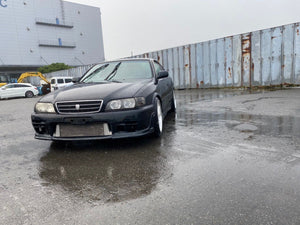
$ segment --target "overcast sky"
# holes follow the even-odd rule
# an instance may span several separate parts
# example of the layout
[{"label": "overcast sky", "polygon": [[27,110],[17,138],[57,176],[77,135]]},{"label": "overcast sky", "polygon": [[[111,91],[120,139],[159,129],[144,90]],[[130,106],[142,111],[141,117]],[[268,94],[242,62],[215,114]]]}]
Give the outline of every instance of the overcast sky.
[{"label": "overcast sky", "polygon": [[129,56],[133,53],[134,55],[168,48],[182,45],[200,42],[231,35],[253,31],[296,22],[300,22],[300,0],[67,0],[69,1],[99,7],[101,11],[105,55],[107,59],[112,59]]}]

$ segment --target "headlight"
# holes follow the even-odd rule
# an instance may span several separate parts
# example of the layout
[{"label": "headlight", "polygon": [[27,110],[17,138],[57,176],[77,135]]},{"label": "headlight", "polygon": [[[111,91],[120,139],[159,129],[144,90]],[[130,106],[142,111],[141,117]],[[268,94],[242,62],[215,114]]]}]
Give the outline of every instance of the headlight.
[{"label": "headlight", "polygon": [[131,98],[129,99],[125,99],[122,101],[124,109],[125,108],[126,109],[130,108],[134,108],[135,106],[135,99]]},{"label": "headlight", "polygon": [[52,103],[37,103],[35,106],[35,112],[40,113],[55,113],[55,111],[54,107]]},{"label": "headlight", "polygon": [[107,103],[106,110],[109,111],[114,110],[131,109],[135,108],[137,105],[137,107],[145,105],[145,98],[143,97],[140,97],[136,98],[131,98],[123,99],[113,100]]},{"label": "headlight", "polygon": [[121,109],[122,105],[122,101],[120,100],[112,100],[114,101],[110,101],[107,106],[106,108],[112,110],[114,110]]}]

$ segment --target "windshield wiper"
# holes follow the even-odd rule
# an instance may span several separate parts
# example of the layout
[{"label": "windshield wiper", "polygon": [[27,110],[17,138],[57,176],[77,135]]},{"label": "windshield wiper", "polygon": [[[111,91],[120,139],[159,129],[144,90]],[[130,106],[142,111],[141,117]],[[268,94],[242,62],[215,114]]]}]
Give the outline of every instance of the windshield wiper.
[{"label": "windshield wiper", "polygon": [[104,69],[108,66],[110,65],[108,64],[104,64],[106,65],[102,65],[102,66],[98,68],[86,77],[80,82],[83,82],[90,77],[96,73],[97,73]]},{"label": "windshield wiper", "polygon": [[114,68],[112,71],[104,80],[110,80],[115,76],[118,69],[121,64],[121,62],[119,62]]}]

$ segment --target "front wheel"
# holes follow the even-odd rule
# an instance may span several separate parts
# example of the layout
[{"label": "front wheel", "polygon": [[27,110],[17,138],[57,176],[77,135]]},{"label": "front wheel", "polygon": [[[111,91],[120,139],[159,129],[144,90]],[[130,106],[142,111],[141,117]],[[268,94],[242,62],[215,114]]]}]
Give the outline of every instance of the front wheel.
[{"label": "front wheel", "polygon": [[28,91],[25,93],[25,97],[30,98],[32,98],[34,95],[32,91]]},{"label": "front wheel", "polygon": [[160,100],[156,97],[155,101],[156,111],[154,118],[154,135],[155,137],[159,137],[162,133],[163,127],[163,116],[161,104]]},{"label": "front wheel", "polygon": [[169,111],[173,112],[176,112],[176,100],[174,91],[173,90],[173,95],[171,103],[171,110]]}]

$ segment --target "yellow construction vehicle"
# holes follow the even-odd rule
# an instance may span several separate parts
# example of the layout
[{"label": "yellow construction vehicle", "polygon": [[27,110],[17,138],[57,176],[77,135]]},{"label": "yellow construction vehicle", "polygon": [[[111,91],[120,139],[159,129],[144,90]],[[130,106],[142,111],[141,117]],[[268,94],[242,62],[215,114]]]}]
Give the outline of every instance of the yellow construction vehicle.
[{"label": "yellow construction vehicle", "polygon": [[8,83],[0,83],[0,87],[6,85]]},{"label": "yellow construction vehicle", "polygon": [[42,94],[46,94],[50,92],[51,90],[51,83],[44,77],[42,73],[38,72],[26,72],[21,74],[17,81],[18,83],[22,83],[22,82],[25,78],[33,76],[38,77],[39,77],[44,81],[48,84],[44,84],[41,90],[42,92]]},{"label": "yellow construction vehicle", "polygon": [[43,80],[48,84],[50,84],[50,82],[44,77],[42,73],[38,72],[24,72],[26,73],[22,73],[18,79],[17,81],[18,83],[22,83],[23,80],[28,77],[32,76],[39,77]]}]

